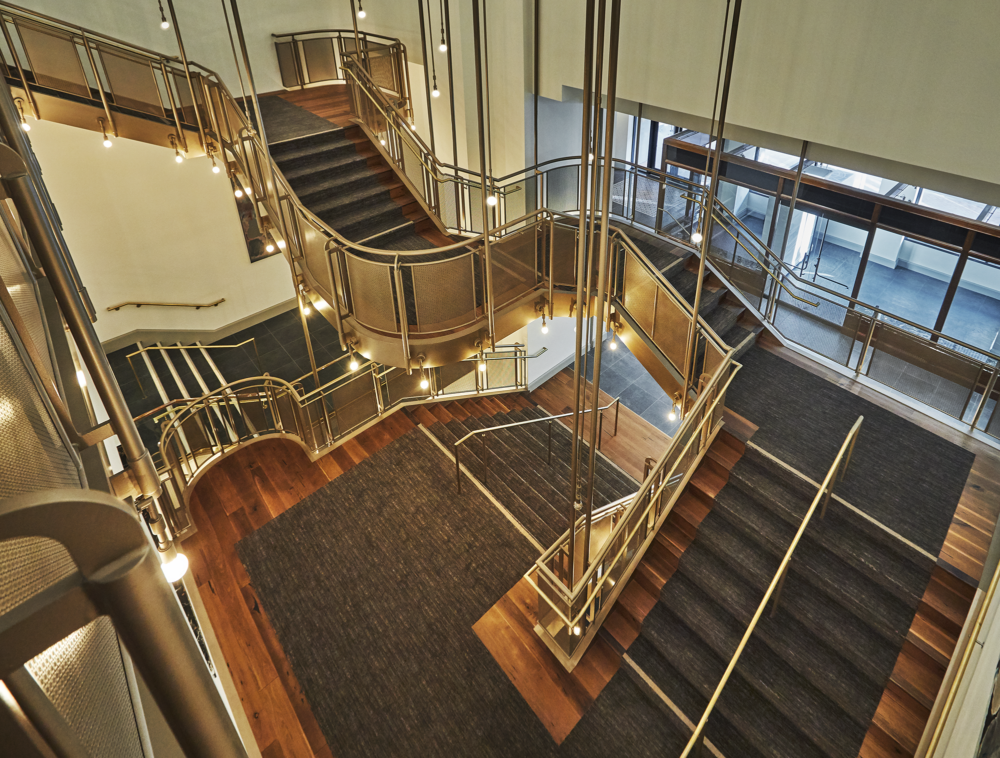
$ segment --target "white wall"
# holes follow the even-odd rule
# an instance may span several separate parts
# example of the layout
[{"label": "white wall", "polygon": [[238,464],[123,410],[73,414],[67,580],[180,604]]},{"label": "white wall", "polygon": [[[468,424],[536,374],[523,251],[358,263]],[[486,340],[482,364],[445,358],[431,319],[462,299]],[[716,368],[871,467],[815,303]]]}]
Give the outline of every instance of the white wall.
[{"label": "white wall", "polygon": [[[932,0],[915,0],[902,7],[894,0],[837,0],[791,3],[781,0],[746,0],[743,5],[728,118],[732,126],[852,152],[906,164],[1000,185],[1000,151],[987,147],[1000,119],[1000,99],[987,94],[995,91],[1000,49],[995,43],[997,12],[995,0],[967,0],[945,3]],[[710,117],[725,3],[700,0],[637,0],[623,5],[619,97],[676,112],[678,122],[698,129]],[[583,15],[575,0],[550,0],[541,5],[542,95],[560,99],[564,86],[581,87]]]},{"label": "white wall", "polygon": [[[99,315],[95,327],[102,342],[137,329],[216,330],[295,297],[288,265],[280,254],[251,265],[233,196],[225,174],[212,174],[204,157],[176,164],[170,150],[121,138],[108,150],[92,132],[44,121],[35,123],[29,135],[48,187],[63,223],[65,237]],[[125,301],[210,302],[225,297],[226,303],[207,309],[132,307],[109,313],[106,307]]]}]

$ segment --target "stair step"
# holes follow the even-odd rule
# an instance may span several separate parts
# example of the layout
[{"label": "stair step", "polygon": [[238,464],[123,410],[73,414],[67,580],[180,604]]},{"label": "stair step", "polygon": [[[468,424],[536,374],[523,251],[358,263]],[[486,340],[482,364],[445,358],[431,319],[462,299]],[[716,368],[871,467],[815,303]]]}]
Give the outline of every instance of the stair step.
[{"label": "stair step", "polygon": [[926,616],[918,611],[909,630],[907,639],[942,666],[948,666],[957,644],[957,635],[953,635],[943,629]]},{"label": "stair step", "polygon": [[928,710],[932,708],[945,673],[944,667],[907,640],[903,646],[891,676],[893,682]]},{"label": "stair step", "polygon": [[873,721],[876,726],[911,756],[915,753],[925,725],[929,716],[929,711],[891,681],[887,686]]},{"label": "stair step", "polygon": [[906,751],[891,737],[876,724],[872,724],[870,727],[859,753],[859,758],[900,758],[913,755],[913,751]]}]

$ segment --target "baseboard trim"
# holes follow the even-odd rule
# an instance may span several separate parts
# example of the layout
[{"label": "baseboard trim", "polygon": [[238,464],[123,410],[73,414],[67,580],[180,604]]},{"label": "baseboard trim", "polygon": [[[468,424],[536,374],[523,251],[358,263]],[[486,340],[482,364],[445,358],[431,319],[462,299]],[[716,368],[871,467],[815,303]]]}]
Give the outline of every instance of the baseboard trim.
[{"label": "baseboard trim", "polygon": [[139,342],[144,343],[153,343],[157,342],[191,344],[199,341],[206,344],[214,343],[235,333],[292,309],[297,306],[296,298],[292,298],[250,315],[214,330],[176,329],[138,329],[102,342],[102,346],[107,354]]}]

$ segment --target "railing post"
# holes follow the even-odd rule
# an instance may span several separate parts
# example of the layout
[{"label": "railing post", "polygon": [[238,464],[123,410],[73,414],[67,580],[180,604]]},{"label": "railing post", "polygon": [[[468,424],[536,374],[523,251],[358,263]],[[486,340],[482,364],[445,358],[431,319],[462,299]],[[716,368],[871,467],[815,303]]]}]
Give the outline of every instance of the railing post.
[{"label": "railing post", "polygon": [[832,483],[827,487],[825,491],[823,503],[820,513],[820,518],[822,521],[825,517],[828,505],[831,497],[833,484]]},{"label": "railing post", "polygon": [[548,465],[551,465],[552,451],[552,423],[551,419],[548,423],[548,457],[547,461]]},{"label": "railing post", "polygon": [[875,330],[880,316],[880,312],[876,306],[872,314],[870,327],[855,370],[855,377],[861,372],[864,362],[866,356],[874,335]]},{"label": "railing post", "polygon": [[457,492],[461,495],[461,475],[460,452],[460,445],[457,441],[454,446],[455,450],[456,476]]},{"label": "railing post", "polygon": [[619,413],[620,405],[620,396],[615,399],[615,415],[614,432],[612,436],[617,436],[618,424]]},{"label": "railing post", "polygon": [[785,567],[782,572],[774,593],[772,601],[771,616],[772,617],[776,614],[778,607],[789,564],[786,563]]},{"label": "railing post", "polygon": [[[987,402],[995,386],[997,379],[1000,374],[1000,365],[995,365],[993,369],[992,375],[988,381],[973,418],[969,429],[975,429]],[[994,413],[998,412],[994,409]]]},{"label": "railing post", "polygon": [[488,451],[486,435],[482,435],[483,443],[483,457],[484,473],[483,480],[484,486],[488,486]]},{"label": "railing post", "polygon": [[601,450],[603,431],[603,423],[604,413],[605,412],[601,411],[598,416],[597,446],[597,450]]}]

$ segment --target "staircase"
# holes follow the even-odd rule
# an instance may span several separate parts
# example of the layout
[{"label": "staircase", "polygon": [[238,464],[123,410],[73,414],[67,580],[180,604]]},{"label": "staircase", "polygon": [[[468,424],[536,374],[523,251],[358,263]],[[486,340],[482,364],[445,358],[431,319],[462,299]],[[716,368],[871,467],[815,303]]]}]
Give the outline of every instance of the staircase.
[{"label": "staircase", "polygon": [[327,224],[349,240],[371,247],[402,251],[427,249],[453,242],[437,230],[401,181],[358,127],[333,127],[329,131],[269,145],[271,155],[303,204]]},{"label": "staircase", "polygon": [[[552,421],[552,464],[548,464],[548,422],[540,422],[492,431],[468,441],[462,446],[461,461],[475,478],[485,486],[539,544],[546,548],[554,543],[568,528],[571,502],[567,494],[569,490],[572,432],[559,421]],[[548,414],[521,394],[500,397],[482,398],[410,409],[411,418],[424,425],[452,452],[455,442],[471,432],[497,426],[547,418]],[[594,508],[636,493],[640,485],[598,452],[596,459]],[[489,469],[487,474],[483,464],[483,436],[486,440]],[[586,481],[586,466],[582,466],[581,481]]]},{"label": "staircase", "polygon": [[[717,276],[706,271],[699,314],[725,343],[736,350],[735,359],[751,348],[764,327],[727,288]],[[651,263],[689,304],[693,304],[697,285],[698,257],[691,251],[676,245],[665,239],[647,234],[635,228],[625,227],[626,234]]]},{"label": "staircase", "polygon": [[[834,500],[824,520],[814,518],[793,558],[776,613],[766,610],[710,720],[706,735],[725,756],[851,757],[872,756],[911,754],[917,745],[893,736],[893,723],[871,723],[887,685],[894,694],[898,720],[927,715],[945,670],[926,640],[906,638],[916,610],[934,601],[924,593],[935,563]],[[719,439],[627,587],[606,628],[650,681],[694,723],[699,719],[815,493],[814,488],[752,446]],[[627,697],[644,708],[662,710],[663,703],[640,678],[626,674],[616,687],[632,690]],[[939,579],[943,592],[952,584]]]}]

